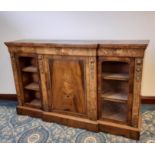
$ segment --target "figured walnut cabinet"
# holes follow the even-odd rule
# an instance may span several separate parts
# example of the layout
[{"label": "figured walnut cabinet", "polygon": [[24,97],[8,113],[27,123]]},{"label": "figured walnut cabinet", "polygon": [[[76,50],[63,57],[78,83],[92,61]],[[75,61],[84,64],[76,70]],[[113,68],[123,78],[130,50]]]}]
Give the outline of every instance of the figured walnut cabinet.
[{"label": "figured walnut cabinet", "polygon": [[139,139],[140,131],[140,95],[143,59],[146,46],[147,48],[148,41],[70,41],[46,41],[20,40],[22,41],[8,42],[5,43],[9,50],[11,57],[12,64],[18,99],[17,113],[41,118],[46,121],[51,121],[74,127],[82,128],[93,131],[103,131],[124,136],[135,139]]}]

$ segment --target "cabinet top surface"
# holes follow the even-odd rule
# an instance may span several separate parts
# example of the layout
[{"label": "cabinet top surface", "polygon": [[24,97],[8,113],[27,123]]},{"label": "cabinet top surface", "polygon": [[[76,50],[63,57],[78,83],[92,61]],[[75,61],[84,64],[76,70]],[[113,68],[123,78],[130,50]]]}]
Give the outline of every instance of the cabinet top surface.
[{"label": "cabinet top surface", "polygon": [[92,48],[97,48],[98,46],[102,48],[102,47],[109,48],[129,48],[146,48],[149,42],[148,40],[19,40],[15,41],[5,42],[5,43],[8,47],[11,46],[29,46],[46,47],[75,47]]}]

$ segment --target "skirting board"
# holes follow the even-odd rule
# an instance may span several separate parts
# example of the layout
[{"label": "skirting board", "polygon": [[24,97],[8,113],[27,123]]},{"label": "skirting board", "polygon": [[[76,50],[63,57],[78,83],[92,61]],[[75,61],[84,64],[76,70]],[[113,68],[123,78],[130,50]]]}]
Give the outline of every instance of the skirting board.
[{"label": "skirting board", "polygon": [[15,94],[0,94],[0,100],[10,100],[17,101],[17,95]]},{"label": "skirting board", "polygon": [[155,104],[155,96],[141,96],[141,103],[146,104]]},{"label": "skirting board", "polygon": [[[141,103],[146,104],[155,104],[155,96],[141,96]],[[0,100],[10,100],[17,101],[17,95],[15,94],[0,94]]]}]

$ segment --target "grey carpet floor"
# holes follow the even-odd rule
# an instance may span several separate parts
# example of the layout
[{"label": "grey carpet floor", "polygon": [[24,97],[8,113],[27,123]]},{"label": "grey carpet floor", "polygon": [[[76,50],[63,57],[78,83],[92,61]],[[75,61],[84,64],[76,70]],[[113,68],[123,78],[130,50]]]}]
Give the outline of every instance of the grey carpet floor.
[{"label": "grey carpet floor", "polygon": [[121,136],[117,136],[110,134],[102,132],[97,133],[88,131],[82,129],[74,128],[69,127],[54,123],[51,123],[45,122],[40,119],[38,119],[26,116],[17,115],[16,113],[16,109],[15,108],[17,103],[13,101],[5,101],[1,100],[0,103],[0,142],[3,143],[89,143],[89,142],[93,143],[97,142],[98,143],[150,143],[154,143],[155,141],[155,105],[143,105],[141,110],[142,114],[142,123],[141,136],[139,141],[132,140]]}]

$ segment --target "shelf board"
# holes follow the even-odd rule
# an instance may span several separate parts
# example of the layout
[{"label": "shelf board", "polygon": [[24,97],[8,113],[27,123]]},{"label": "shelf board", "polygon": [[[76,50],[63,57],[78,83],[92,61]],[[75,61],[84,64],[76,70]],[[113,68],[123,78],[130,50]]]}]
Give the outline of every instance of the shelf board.
[{"label": "shelf board", "polygon": [[29,66],[24,68],[23,67],[22,71],[27,72],[37,72],[37,67],[33,66]]},{"label": "shelf board", "polygon": [[129,80],[129,75],[125,73],[103,73],[102,76],[103,79],[112,80],[121,80],[125,81]]},{"label": "shelf board", "polygon": [[128,99],[128,95],[127,94],[112,92],[107,92],[102,94],[101,95],[101,96],[104,100],[111,101],[115,102],[126,103]]},{"label": "shelf board", "polygon": [[25,103],[26,106],[37,108],[41,108],[41,100],[37,99],[33,99],[32,101],[28,102]]},{"label": "shelf board", "polygon": [[39,91],[39,84],[34,82],[32,83],[31,83],[26,86],[25,85],[25,89],[32,90]]},{"label": "shelf board", "polygon": [[127,115],[126,117],[125,113],[121,113],[120,111],[120,113],[114,112],[109,109],[110,110],[105,109],[107,110],[103,110],[102,113],[102,118],[113,120],[122,122],[126,122],[127,120]]}]

